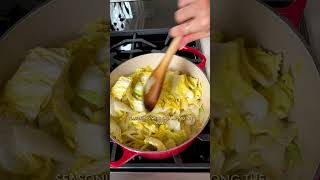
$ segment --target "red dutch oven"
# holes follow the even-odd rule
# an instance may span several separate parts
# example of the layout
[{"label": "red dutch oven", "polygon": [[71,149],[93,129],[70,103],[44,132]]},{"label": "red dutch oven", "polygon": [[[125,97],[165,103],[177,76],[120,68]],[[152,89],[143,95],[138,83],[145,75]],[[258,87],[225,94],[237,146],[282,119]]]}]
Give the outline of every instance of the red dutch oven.
[{"label": "red dutch oven", "polygon": [[[210,111],[210,87],[208,79],[203,71],[205,67],[206,61],[205,56],[195,49],[190,47],[184,47],[179,51],[183,51],[193,53],[201,59],[201,62],[197,65],[181,57],[175,55],[172,60],[169,69],[179,71],[190,75],[194,77],[199,79],[203,84],[202,98],[201,99],[204,109],[204,113],[205,120],[201,129],[189,139],[189,140],[178,146],[164,151],[143,151],[131,148],[125,145],[120,143],[115,139],[111,136],[112,141],[118,144],[122,147],[123,151],[123,155],[119,160],[110,162],[110,167],[113,168],[119,167],[128,162],[128,161],[136,156],[141,156],[145,158],[152,159],[164,159],[178,154],[183,151],[189,146],[191,145],[195,138],[199,135],[206,125],[208,123]],[[154,68],[158,65],[165,53],[151,53],[149,54],[141,55],[127,61],[116,68],[110,75],[110,84],[112,88],[112,86],[120,76],[124,76],[132,74],[137,68],[145,67],[149,65]]]}]

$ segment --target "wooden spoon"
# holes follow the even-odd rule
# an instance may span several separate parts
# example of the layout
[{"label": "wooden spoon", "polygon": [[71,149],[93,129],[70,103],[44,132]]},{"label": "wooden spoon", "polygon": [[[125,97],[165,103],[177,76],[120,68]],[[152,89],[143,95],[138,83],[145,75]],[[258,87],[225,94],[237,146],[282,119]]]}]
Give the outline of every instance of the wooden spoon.
[{"label": "wooden spoon", "polygon": [[166,53],[160,63],[152,73],[146,84],[144,91],[144,103],[145,107],[148,111],[152,111],[156,104],[159,98],[161,91],[168,67],[170,63],[172,58],[176,53],[178,49],[178,47],[182,39],[182,37],[177,37],[172,40],[172,41],[169,46],[166,52]]}]

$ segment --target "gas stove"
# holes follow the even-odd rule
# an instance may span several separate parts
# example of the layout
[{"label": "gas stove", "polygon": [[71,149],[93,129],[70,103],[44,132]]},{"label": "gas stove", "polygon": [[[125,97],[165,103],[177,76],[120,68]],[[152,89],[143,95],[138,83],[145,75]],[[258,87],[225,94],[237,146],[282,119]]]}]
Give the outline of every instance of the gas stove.
[{"label": "gas stove", "polygon": [[[134,172],[204,172],[210,172],[210,140],[209,142],[210,128],[208,124],[206,127],[190,147],[178,155],[162,160],[151,160],[143,158],[139,156],[131,160],[120,168],[112,168],[110,172],[121,172],[125,171]],[[142,30],[135,30],[111,32],[110,37],[110,72],[122,63],[132,58],[143,54],[152,53],[165,52],[165,51],[170,43],[171,39],[168,35],[168,29],[146,29]],[[122,152],[122,148],[118,145],[116,143],[110,142],[110,158],[112,161],[120,159]],[[186,52],[178,52],[177,55],[181,56],[196,64],[200,63],[201,60],[193,54]],[[200,51],[202,50],[201,43],[200,41],[195,41],[188,44],[187,46],[192,47]]]}]

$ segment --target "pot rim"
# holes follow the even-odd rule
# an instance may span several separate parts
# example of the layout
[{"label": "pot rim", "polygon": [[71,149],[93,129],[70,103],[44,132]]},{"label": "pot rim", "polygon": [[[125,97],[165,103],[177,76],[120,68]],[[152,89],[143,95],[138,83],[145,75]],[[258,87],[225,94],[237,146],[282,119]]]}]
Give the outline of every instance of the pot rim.
[{"label": "pot rim", "polygon": [[275,10],[271,7],[266,4],[263,0],[256,0],[259,4],[265,7],[271,14],[271,15],[276,17],[283,21],[289,28],[298,38],[302,44],[303,44],[306,49],[308,53],[311,57],[318,72],[319,78],[320,76],[320,61],[318,61],[318,57],[316,56],[312,50],[310,45],[309,45],[304,37],[300,33],[297,28],[293,26],[289,20],[282,16]]},{"label": "pot rim", "polygon": [[40,12],[45,7],[50,5],[56,1],[58,0],[46,0],[46,1],[39,3],[39,5],[34,8],[27,13],[8,28],[0,37],[0,41],[1,41],[7,37],[10,33],[11,31],[15,29],[17,25],[21,24],[22,22],[26,21],[34,15]]}]

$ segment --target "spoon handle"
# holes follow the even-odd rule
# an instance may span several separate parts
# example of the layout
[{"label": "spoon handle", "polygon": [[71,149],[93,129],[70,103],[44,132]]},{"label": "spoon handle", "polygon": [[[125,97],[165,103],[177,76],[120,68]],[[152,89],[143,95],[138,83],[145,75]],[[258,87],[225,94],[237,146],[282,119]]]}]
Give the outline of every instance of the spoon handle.
[{"label": "spoon handle", "polygon": [[181,36],[174,38],[170,44],[162,60],[160,65],[162,70],[162,68],[167,69],[168,65],[169,65],[173,55],[175,55],[178,49],[180,43],[182,39],[182,36]]}]

